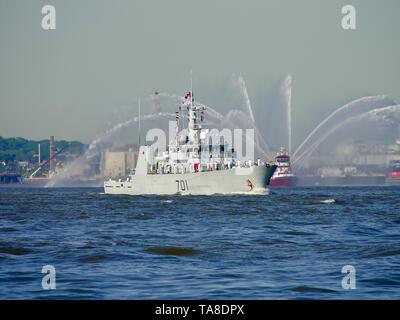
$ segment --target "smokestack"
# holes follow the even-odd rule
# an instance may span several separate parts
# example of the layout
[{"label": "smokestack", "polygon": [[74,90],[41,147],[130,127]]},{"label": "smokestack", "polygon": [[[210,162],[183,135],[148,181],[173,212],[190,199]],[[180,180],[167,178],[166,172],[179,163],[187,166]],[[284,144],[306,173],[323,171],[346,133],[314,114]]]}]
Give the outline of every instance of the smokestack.
[{"label": "smokestack", "polygon": [[50,136],[50,163],[49,174],[50,174],[54,173],[55,169],[54,152],[54,136]]}]

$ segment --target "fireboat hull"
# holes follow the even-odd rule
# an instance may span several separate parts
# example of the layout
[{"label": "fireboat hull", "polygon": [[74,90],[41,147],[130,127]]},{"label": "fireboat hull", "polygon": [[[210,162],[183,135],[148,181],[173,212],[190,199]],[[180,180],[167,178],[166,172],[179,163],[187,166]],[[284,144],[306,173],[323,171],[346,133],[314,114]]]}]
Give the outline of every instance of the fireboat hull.
[{"label": "fireboat hull", "polygon": [[386,177],[385,183],[388,185],[400,185],[400,171],[396,171],[394,172],[389,172]]},{"label": "fireboat hull", "polygon": [[298,179],[296,176],[292,176],[290,177],[275,177],[270,180],[270,186],[273,187],[292,187],[297,185]]}]

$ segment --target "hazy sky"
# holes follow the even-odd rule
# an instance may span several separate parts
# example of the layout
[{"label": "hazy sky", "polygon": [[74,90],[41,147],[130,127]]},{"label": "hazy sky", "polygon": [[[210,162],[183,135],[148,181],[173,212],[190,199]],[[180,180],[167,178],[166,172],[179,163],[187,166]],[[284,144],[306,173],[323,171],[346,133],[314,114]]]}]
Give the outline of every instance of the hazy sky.
[{"label": "hazy sky", "polygon": [[[289,73],[293,75],[293,105],[295,141],[299,140],[316,124],[337,107],[358,97],[373,94],[388,94],[398,99],[400,95],[400,0],[394,0],[273,0],[196,0],[146,0],[140,1],[116,0],[112,1],[90,0],[0,0],[0,136],[20,136],[38,139],[54,135],[60,139],[76,139],[88,142],[106,129],[115,118],[115,112],[122,106],[136,106],[137,97],[146,95],[155,90],[180,94],[188,90],[189,70],[193,68],[197,95],[202,102],[212,105],[219,88],[234,73],[244,75],[256,115],[269,103],[262,97]],[[344,31],[341,26],[341,7],[347,4],[353,4],[357,10],[357,31]],[[56,7],[57,30],[45,31],[41,28],[41,7],[50,3]],[[257,118],[259,125],[263,126],[263,119]]]}]

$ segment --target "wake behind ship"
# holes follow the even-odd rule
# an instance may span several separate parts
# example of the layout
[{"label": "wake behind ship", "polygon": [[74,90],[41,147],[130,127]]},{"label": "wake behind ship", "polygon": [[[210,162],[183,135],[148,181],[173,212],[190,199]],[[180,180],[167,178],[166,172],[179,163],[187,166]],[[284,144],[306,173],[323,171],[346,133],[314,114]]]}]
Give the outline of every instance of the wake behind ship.
[{"label": "wake behind ship", "polygon": [[[140,146],[137,164],[133,174],[129,175],[125,181],[119,180],[111,180],[104,182],[104,190],[106,194],[128,194],[132,195],[147,194],[165,195],[178,194],[207,195],[214,194],[255,193],[266,193],[271,178],[277,166],[259,161],[255,162],[251,159],[244,161],[237,160],[235,149],[229,148],[227,143],[213,145],[206,143],[207,131],[202,129],[202,125],[204,114],[204,107],[195,104],[193,96],[190,91],[185,97],[179,112],[176,112],[177,126],[177,135],[176,140],[172,142],[164,152],[156,152],[151,146]],[[178,124],[182,107],[187,107],[188,134],[183,137],[178,137]]]}]

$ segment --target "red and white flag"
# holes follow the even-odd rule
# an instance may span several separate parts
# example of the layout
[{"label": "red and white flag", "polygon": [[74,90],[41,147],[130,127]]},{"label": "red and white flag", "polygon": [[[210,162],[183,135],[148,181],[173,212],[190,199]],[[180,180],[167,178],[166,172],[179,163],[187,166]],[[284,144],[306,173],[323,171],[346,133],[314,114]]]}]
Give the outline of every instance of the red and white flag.
[{"label": "red and white flag", "polygon": [[189,93],[186,93],[184,97],[182,97],[182,106],[189,106],[191,102],[191,98],[192,96],[191,92],[187,92]]}]

